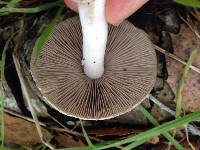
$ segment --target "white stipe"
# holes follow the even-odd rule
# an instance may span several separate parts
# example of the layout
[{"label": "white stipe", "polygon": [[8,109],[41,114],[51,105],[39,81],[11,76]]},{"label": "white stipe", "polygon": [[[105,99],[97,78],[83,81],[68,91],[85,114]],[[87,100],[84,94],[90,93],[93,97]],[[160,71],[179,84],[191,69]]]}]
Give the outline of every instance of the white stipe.
[{"label": "white stipe", "polygon": [[108,31],[108,27],[105,16],[105,6],[106,0],[87,0],[83,1],[77,0],[76,1],[78,5],[79,14],[81,22],[83,38],[83,53],[82,64],[84,67],[84,71],[87,76],[92,79],[96,79],[101,77],[103,75],[104,71],[104,59],[107,40]]}]

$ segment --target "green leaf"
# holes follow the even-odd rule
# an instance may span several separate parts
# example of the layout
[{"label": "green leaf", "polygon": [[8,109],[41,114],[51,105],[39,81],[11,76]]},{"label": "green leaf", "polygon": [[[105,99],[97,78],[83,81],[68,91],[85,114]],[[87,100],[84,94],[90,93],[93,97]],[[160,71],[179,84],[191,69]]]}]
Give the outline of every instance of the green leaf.
[{"label": "green leaf", "polygon": [[174,0],[175,2],[183,5],[191,7],[200,8],[200,1],[198,0]]},{"label": "green leaf", "polygon": [[36,64],[39,56],[43,47],[49,36],[52,32],[57,22],[58,21],[61,14],[64,8],[64,6],[62,6],[62,8],[61,6],[57,12],[56,16],[54,18],[47,26],[43,31],[41,34],[41,35],[38,39],[36,43],[37,45],[35,51],[36,56],[34,62],[34,64]]}]

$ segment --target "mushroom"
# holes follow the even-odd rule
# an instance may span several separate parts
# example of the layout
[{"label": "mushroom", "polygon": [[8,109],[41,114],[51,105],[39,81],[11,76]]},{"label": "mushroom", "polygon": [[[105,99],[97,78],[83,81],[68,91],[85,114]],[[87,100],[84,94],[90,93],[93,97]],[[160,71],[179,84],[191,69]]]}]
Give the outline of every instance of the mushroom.
[{"label": "mushroom", "polygon": [[77,4],[78,5],[79,15],[81,23],[83,36],[83,53],[82,64],[84,67],[84,71],[87,76],[93,79],[95,79],[99,78],[103,75],[104,71],[104,58],[106,46],[107,41],[108,27],[105,16],[105,6],[106,0],[74,0]]},{"label": "mushroom", "polygon": [[60,112],[66,115],[89,120],[101,120],[115,117],[130,111],[143,101],[153,88],[156,77],[156,68],[157,64],[155,52],[151,42],[148,38],[145,32],[135,27],[132,23],[125,21],[116,27],[111,25],[108,26],[108,39],[105,54],[105,67],[103,75],[97,79],[92,79],[85,75],[83,67],[81,64],[83,54],[82,53],[82,41],[81,24],[78,17],[74,17],[66,20],[58,24],[57,26],[49,37],[42,50],[37,65],[34,64],[35,54],[33,51],[30,66],[32,75],[35,82],[47,103]]}]

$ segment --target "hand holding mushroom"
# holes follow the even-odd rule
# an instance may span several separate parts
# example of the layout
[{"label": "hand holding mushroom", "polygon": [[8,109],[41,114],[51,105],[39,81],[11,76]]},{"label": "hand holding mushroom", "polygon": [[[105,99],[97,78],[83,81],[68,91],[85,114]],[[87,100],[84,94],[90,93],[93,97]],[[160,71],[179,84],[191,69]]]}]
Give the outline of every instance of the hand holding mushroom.
[{"label": "hand holding mushroom", "polygon": [[[146,34],[128,21],[124,21],[117,26],[107,25],[108,17],[105,12],[111,2],[116,2],[112,9],[119,7],[122,2],[130,4],[138,1],[118,0],[72,0],[77,4],[80,18],[76,17],[66,19],[57,25],[52,33],[49,37],[40,53],[38,64],[34,65],[35,55],[33,50],[30,67],[33,78],[45,101],[51,106],[63,114],[83,119],[96,120],[101,120],[115,117],[125,113],[133,109],[143,101],[152,89],[156,79],[157,67],[156,54],[151,42]],[[127,5],[123,4],[124,8]]]},{"label": "hand holding mushroom", "polygon": [[118,24],[121,22],[133,12],[137,10],[140,6],[146,2],[146,0],[138,1],[139,0],[132,1],[134,0],[127,0],[125,1],[117,0],[73,0],[65,0],[65,3],[69,5],[71,8],[76,10],[78,8],[80,18],[82,27],[83,39],[83,47],[82,45],[83,53],[82,64],[84,68],[84,71],[87,76],[92,79],[96,79],[101,77],[103,75],[104,71],[104,59],[107,41],[108,29],[107,20],[114,24]]}]

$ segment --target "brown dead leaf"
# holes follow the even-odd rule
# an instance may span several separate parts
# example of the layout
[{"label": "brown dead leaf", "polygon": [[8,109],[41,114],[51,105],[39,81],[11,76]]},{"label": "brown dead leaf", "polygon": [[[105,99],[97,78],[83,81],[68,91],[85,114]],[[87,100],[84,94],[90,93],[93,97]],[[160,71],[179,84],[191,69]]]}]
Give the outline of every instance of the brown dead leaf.
[{"label": "brown dead leaf", "polygon": [[71,136],[70,135],[66,135],[59,133],[56,137],[55,135],[55,139],[60,145],[61,146],[66,148],[73,147],[80,147],[84,146],[84,143],[79,139],[75,139]]},{"label": "brown dead leaf", "polygon": [[[200,74],[197,73],[192,70],[190,70],[187,81],[186,81],[183,93],[182,105],[183,109],[187,112],[191,112],[200,111]],[[189,27],[182,23],[180,33],[176,34],[178,35],[172,34],[172,38],[174,50],[174,54],[179,57],[186,61],[187,61],[194,46],[199,46],[200,44],[200,39],[198,39],[195,35],[189,28]],[[177,93],[178,86],[184,69],[184,66],[178,62],[170,58],[167,58],[167,63],[168,73],[169,75],[167,80],[175,94]],[[198,51],[198,55],[196,59],[193,64],[197,67],[200,68],[200,48]]]},{"label": "brown dead leaf", "polygon": [[196,20],[200,22],[200,11],[198,9],[194,9],[190,12],[196,19]]},{"label": "brown dead leaf", "polygon": [[153,137],[146,142],[149,144],[154,144],[154,145],[159,143],[160,140],[158,136],[154,136],[156,137]]},{"label": "brown dead leaf", "polygon": [[[6,114],[5,114],[4,118],[5,122],[5,142],[8,144],[26,145],[28,145],[26,146],[35,145],[41,143],[39,136],[36,129],[35,124],[20,118],[14,117],[10,115]],[[45,139],[51,139],[51,134],[46,129],[42,128],[43,134]]]},{"label": "brown dead leaf", "polygon": [[152,109],[151,110],[151,115],[153,115],[153,116],[157,121],[162,122],[160,121],[165,121],[171,118],[171,115],[169,113],[162,109],[160,109],[160,107],[156,105],[153,105]]}]

